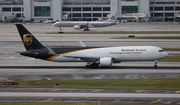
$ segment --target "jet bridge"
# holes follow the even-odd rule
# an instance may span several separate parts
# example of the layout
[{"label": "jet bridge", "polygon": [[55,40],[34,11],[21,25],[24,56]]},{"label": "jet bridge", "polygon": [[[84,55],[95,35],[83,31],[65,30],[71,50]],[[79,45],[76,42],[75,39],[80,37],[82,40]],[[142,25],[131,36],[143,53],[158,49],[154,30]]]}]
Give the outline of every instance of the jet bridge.
[{"label": "jet bridge", "polygon": [[122,22],[123,21],[136,22],[149,22],[150,20],[150,13],[128,13],[126,14],[122,14],[121,17]]}]

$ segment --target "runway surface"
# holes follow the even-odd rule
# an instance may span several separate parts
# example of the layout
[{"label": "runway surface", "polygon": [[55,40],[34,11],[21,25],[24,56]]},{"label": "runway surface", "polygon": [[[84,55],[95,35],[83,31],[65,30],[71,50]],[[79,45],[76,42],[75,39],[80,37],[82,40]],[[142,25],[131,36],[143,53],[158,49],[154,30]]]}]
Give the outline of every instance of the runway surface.
[{"label": "runway surface", "polygon": [[12,80],[42,80],[47,78],[63,80],[66,79],[105,79],[110,78],[114,79],[123,78],[143,78],[141,77],[148,78],[179,78],[180,76],[180,63],[171,63],[161,62],[159,63],[159,67],[155,69],[153,66],[155,64],[152,62],[145,62],[147,63],[141,62],[126,62],[119,64],[117,64],[111,67],[100,67],[95,69],[91,68],[86,68],[84,67],[85,63],[57,63],[38,60],[34,60],[30,59],[32,60],[19,60],[15,61],[7,60],[10,62],[10,61],[14,63],[11,63],[3,64],[2,62],[0,65],[0,81],[3,81],[7,79]]},{"label": "runway surface", "polygon": [[174,103],[179,104],[180,102],[180,94],[157,94],[153,93],[149,94],[145,93],[62,93],[38,92],[0,92],[0,101],[3,100],[3,102],[12,101],[21,99],[21,101],[24,100],[39,102],[49,102],[47,101],[54,102],[62,102],[66,101],[71,102],[86,102],[84,101],[93,102],[97,101],[106,102],[132,102],[139,103],[137,102],[146,103],[164,103],[169,104]]},{"label": "runway surface", "polygon": [[20,97],[18,98],[23,97],[44,97],[48,98],[52,97],[56,97],[63,98],[61,97],[72,98],[82,98],[86,97],[91,98],[154,98],[169,99],[167,98],[172,99],[178,99],[180,98],[180,94],[147,94],[143,93],[143,94],[138,93],[140,94],[134,93],[47,93],[39,92],[35,93],[31,92],[0,92],[0,97]]}]

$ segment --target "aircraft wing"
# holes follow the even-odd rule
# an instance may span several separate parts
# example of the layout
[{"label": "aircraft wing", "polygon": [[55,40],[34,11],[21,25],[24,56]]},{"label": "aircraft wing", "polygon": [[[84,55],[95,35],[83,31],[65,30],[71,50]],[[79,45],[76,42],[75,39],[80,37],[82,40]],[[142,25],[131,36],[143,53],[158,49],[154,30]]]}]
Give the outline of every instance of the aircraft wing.
[{"label": "aircraft wing", "polygon": [[[66,55],[64,55],[64,57],[71,58],[79,59],[85,61],[97,61],[102,57],[98,56],[80,56],[82,55],[78,56]],[[112,57],[113,60],[115,57]],[[106,56],[105,55],[105,57],[106,57]]]},{"label": "aircraft wing", "polygon": [[64,57],[71,58],[79,59],[85,61],[97,61],[101,58],[100,57],[96,56],[74,56],[68,55],[64,55]]}]

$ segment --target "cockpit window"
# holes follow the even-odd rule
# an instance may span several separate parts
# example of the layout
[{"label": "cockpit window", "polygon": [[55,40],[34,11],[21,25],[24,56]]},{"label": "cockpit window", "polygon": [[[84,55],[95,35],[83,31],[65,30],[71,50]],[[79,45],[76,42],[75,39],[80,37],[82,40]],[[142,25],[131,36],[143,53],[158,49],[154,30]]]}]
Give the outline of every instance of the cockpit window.
[{"label": "cockpit window", "polygon": [[164,52],[164,50],[159,50],[159,52]]}]

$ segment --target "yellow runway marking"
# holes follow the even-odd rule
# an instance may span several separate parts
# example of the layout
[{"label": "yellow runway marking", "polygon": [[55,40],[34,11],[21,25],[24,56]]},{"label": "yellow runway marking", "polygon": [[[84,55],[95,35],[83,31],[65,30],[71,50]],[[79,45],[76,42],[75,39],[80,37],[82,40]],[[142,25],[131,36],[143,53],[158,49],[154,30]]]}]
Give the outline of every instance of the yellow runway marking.
[{"label": "yellow runway marking", "polygon": [[176,91],[175,93],[177,94],[180,93],[180,91]]},{"label": "yellow runway marking", "polygon": [[141,78],[145,78],[145,76],[141,76]]},{"label": "yellow runway marking", "polygon": [[147,90],[137,90],[136,92],[140,93],[141,92],[145,92]]},{"label": "yellow runway marking", "polygon": [[155,101],[153,102],[156,103],[157,103],[161,101],[163,99],[159,99]]},{"label": "yellow runway marking", "polygon": [[5,77],[5,81],[12,81],[10,80],[6,78]]},{"label": "yellow runway marking", "polygon": [[100,78],[96,76],[95,79],[100,79]]},{"label": "yellow runway marking", "polygon": [[91,92],[99,92],[104,90],[102,89],[96,89]]},{"label": "yellow runway marking", "polygon": [[54,99],[52,98],[50,98],[46,100],[43,102],[48,102]]},{"label": "yellow runway marking", "polygon": [[53,80],[50,78],[46,77],[47,80]]}]

